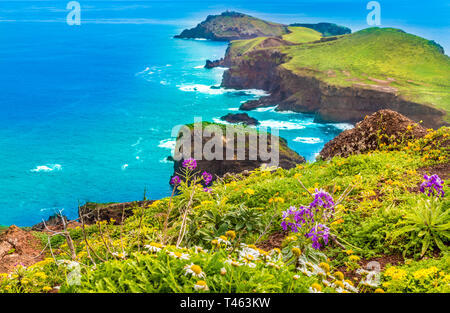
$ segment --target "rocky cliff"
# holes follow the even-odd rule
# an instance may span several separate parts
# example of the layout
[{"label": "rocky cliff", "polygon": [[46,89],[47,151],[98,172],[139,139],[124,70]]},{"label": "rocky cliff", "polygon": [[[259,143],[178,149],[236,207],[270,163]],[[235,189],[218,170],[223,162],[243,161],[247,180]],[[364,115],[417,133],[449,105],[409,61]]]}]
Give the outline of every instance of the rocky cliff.
[{"label": "rocky cliff", "polygon": [[[278,42],[278,46],[267,47],[262,43],[259,47],[238,53],[231,43],[221,64],[230,67],[224,74],[222,83],[224,87],[239,89],[257,88],[269,92],[270,96],[247,102],[241,106],[240,110],[250,110],[260,107],[277,105],[277,110],[281,111],[290,110],[296,112],[317,114],[315,120],[319,122],[345,122],[354,123],[379,110],[388,109],[396,111],[408,117],[417,122],[422,121],[424,126],[436,128],[447,124],[445,121],[446,111],[428,103],[412,100],[403,96],[398,87],[390,85],[395,79],[382,80],[369,77],[364,81],[358,78],[353,78],[349,72],[341,71],[348,77],[342,85],[328,82],[328,78],[332,79],[337,75],[335,70],[320,71],[312,67],[303,67],[297,72],[285,65],[293,60],[292,52],[282,44],[282,40],[274,39]],[[328,43],[317,43],[323,45]]]}]

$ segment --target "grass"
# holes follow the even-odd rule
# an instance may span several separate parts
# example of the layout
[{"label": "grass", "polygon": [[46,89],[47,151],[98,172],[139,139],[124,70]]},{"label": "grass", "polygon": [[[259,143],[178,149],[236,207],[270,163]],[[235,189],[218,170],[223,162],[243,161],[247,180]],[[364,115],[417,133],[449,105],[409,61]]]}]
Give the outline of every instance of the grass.
[{"label": "grass", "polygon": [[289,26],[288,28],[290,32],[289,34],[283,35],[283,39],[294,43],[304,43],[311,42],[319,40],[323,36],[318,32],[312,29],[303,27],[297,27]]},{"label": "grass", "polygon": [[[391,28],[370,28],[351,34],[342,36],[337,40],[327,42],[284,47],[284,51],[293,59],[282,66],[298,74],[313,75],[331,84],[341,86],[350,86],[356,82],[373,85],[378,83],[372,79],[386,80],[396,79],[388,85],[396,88],[399,94],[409,100],[433,105],[446,111],[450,111],[450,58],[440,53],[438,48],[426,39]],[[327,74],[331,70],[333,75]]]}]

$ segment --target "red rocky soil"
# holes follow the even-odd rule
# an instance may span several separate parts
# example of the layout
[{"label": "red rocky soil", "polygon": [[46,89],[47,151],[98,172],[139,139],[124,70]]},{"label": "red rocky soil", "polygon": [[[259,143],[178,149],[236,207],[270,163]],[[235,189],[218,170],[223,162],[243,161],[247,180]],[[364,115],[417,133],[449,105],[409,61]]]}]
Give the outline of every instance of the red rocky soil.
[{"label": "red rocky soil", "polygon": [[29,231],[22,230],[18,227],[13,225],[8,228],[5,232],[0,235],[0,273],[9,273],[16,265],[21,264],[25,266],[29,266],[44,259],[44,255],[40,255],[42,248],[41,241],[37,238]]}]

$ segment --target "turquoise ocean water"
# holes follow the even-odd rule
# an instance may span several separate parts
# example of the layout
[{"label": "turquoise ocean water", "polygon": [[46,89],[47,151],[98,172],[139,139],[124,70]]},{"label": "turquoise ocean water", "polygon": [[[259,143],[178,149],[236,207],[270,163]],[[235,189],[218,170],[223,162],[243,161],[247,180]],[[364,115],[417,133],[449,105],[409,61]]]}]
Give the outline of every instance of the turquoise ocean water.
[{"label": "turquoise ocean water", "polygon": [[[146,188],[148,196],[154,199],[170,195],[168,181],[173,169],[172,163],[165,161],[175,143],[171,133],[174,125],[193,122],[195,115],[206,121],[216,121],[220,116],[236,111],[241,102],[261,96],[263,92],[258,90],[238,91],[209,88],[220,83],[224,69],[205,70],[203,66],[206,59],[217,59],[224,55],[227,44],[201,40],[179,40],[171,38],[185,27],[192,27],[208,14],[235,8],[250,13],[256,10],[239,1],[229,2],[230,7],[215,2],[189,1],[82,1],[82,25],[76,27],[65,24],[67,1],[1,1],[0,13],[0,225],[15,224],[21,226],[32,225],[54,213],[55,209],[62,209],[70,217],[75,217],[77,204],[88,201],[105,202],[131,201],[141,199]],[[280,135],[288,140],[289,146],[311,161],[324,145],[349,125],[343,124],[314,124],[313,116],[287,112],[275,113],[272,107],[248,113],[261,121],[263,126],[280,128]],[[287,1],[285,11],[276,4],[263,1],[260,6],[267,13],[262,17],[269,18],[270,11],[279,22],[285,13],[291,13],[295,3]]]}]

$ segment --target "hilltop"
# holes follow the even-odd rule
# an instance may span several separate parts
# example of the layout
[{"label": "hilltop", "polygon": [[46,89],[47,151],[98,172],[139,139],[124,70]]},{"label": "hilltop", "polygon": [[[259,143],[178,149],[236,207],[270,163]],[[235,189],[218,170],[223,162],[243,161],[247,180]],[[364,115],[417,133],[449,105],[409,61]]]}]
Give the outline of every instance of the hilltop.
[{"label": "hilltop", "polygon": [[225,12],[219,15],[209,15],[206,20],[197,25],[195,28],[184,30],[180,35],[176,35],[175,38],[203,38],[212,40],[225,41],[240,39],[248,39],[263,36],[269,36],[280,37],[288,32],[287,26],[281,24],[268,22],[242,13],[234,12]]}]

